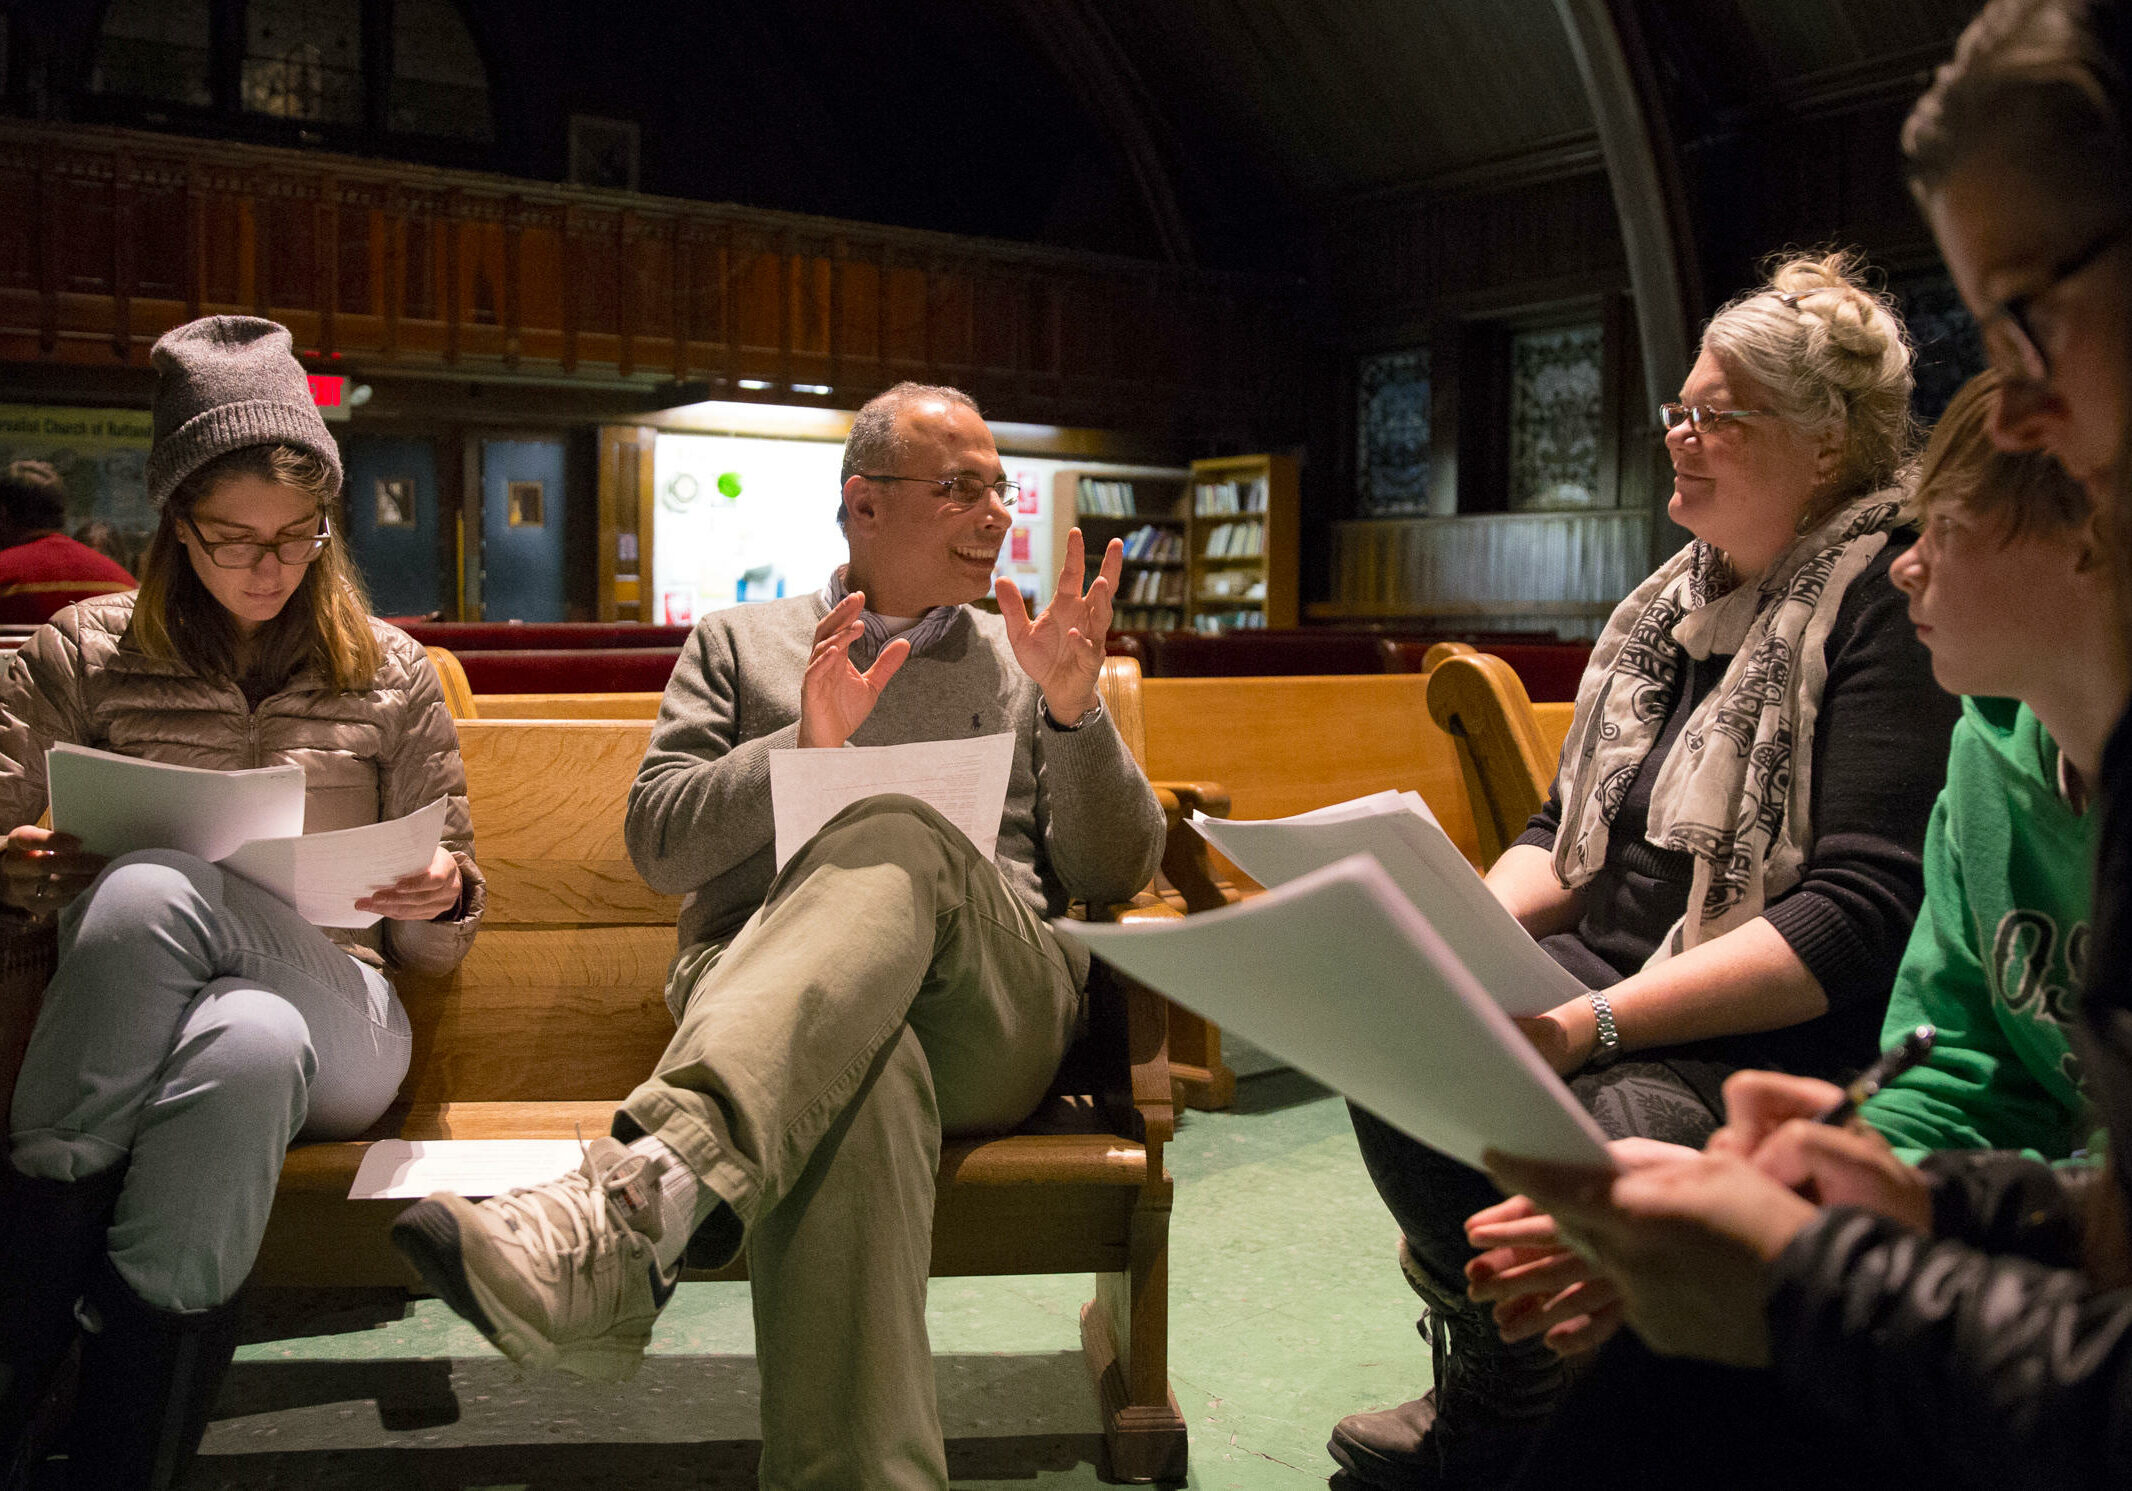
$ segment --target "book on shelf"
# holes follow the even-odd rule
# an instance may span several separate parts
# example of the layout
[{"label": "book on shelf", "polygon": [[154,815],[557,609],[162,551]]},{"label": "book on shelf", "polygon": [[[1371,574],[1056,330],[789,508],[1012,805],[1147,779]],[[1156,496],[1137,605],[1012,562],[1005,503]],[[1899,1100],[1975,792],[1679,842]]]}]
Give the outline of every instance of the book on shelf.
[{"label": "book on shelf", "polygon": [[1113,612],[1110,630],[1116,631],[1146,631],[1179,629],[1183,624],[1183,613],[1181,609],[1166,607],[1147,608],[1130,606],[1121,606]]},{"label": "book on shelf", "polygon": [[1217,612],[1201,612],[1193,618],[1193,631],[1211,635],[1230,631],[1265,628],[1265,619],[1263,612],[1256,610],[1234,610]]},{"label": "book on shelf", "polygon": [[1262,524],[1254,522],[1221,523],[1210,531],[1204,553],[1206,558],[1217,559],[1262,557],[1264,550],[1264,533]]},{"label": "book on shelf", "polygon": [[1136,516],[1134,491],[1132,482],[1105,480],[1089,477],[1080,477],[1077,484],[1076,511],[1081,516]]},{"label": "book on shelf", "polygon": [[1124,557],[1128,562],[1156,564],[1177,562],[1183,558],[1183,536],[1179,531],[1150,524],[1141,527],[1124,536]]},{"label": "book on shelf", "polygon": [[1194,513],[1199,516],[1264,513],[1267,509],[1269,481],[1263,476],[1238,481],[1202,482],[1194,487]]}]

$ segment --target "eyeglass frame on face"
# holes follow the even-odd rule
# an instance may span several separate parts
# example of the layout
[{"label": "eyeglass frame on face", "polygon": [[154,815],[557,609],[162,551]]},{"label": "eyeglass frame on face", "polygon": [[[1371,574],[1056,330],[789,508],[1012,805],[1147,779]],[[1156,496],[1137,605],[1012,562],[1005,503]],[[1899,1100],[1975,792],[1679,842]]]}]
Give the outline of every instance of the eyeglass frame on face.
[{"label": "eyeglass frame on face", "polygon": [[[330,518],[322,511],[319,515],[320,530],[315,534],[304,538],[285,540],[270,544],[249,540],[209,541],[191,516],[187,514],[182,519],[213,565],[220,569],[242,571],[255,569],[269,551],[273,552],[278,563],[287,567],[309,565],[322,551],[331,537]],[[248,561],[232,563],[221,556],[229,550],[253,550]],[[298,556],[291,558],[288,551],[293,547],[300,549]]]},{"label": "eyeglass frame on face", "polygon": [[1710,433],[1710,429],[1727,420],[1739,420],[1754,417],[1777,417],[1777,411],[1764,408],[1744,409],[1716,409],[1709,406],[1684,404],[1674,401],[1659,405],[1659,419],[1664,430],[1670,433],[1685,423],[1694,437],[1701,438]]},{"label": "eyeglass frame on face", "polygon": [[853,473],[864,480],[882,482],[902,482],[934,486],[943,496],[964,510],[974,509],[984,500],[980,496],[964,497],[957,494],[967,484],[975,485],[979,491],[997,498],[1005,508],[1014,508],[1022,491],[1021,484],[1004,477],[993,483],[979,483],[974,473],[962,473],[952,477],[933,478],[888,474],[859,473]]},{"label": "eyeglass frame on face", "polygon": [[2132,236],[2132,220],[2108,230],[2052,267],[2043,283],[2021,293],[1999,299],[1979,321],[1982,327],[2005,326],[2016,363],[2011,367],[1992,359],[2005,376],[2032,384],[2045,384],[2051,377],[2050,358],[2030,321],[2036,302],[2053,293]]}]

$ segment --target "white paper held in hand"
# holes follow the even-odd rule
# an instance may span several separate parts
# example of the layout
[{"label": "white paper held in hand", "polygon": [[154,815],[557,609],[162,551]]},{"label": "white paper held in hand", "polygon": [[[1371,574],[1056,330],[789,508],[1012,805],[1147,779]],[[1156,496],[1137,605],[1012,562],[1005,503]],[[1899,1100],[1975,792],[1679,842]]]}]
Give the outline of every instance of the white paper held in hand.
[{"label": "white paper held in hand", "polygon": [[777,869],[781,870],[794,853],[845,807],[867,798],[885,794],[904,794],[928,803],[963,832],[987,861],[993,856],[1011,770],[1015,735],[1000,733],[978,737],[885,746],[779,750],[769,755]]},{"label": "white paper held in hand", "polygon": [[301,834],[305,820],[305,779],[302,767],[292,764],[237,771],[222,771],[165,764],[62,743],[47,751],[48,785],[53,829],[75,835],[89,852],[107,857],[143,849],[175,849],[216,862],[250,840]]},{"label": "white paper held in hand", "polygon": [[1438,824],[1417,793],[1384,792],[1279,820],[1232,820],[1193,815],[1191,825],[1219,851],[1264,886],[1278,886],[1358,852],[1374,856],[1395,885],[1450,946],[1485,990],[1511,1015],[1533,1016],[1585,995],[1584,986],[1545,953],[1493,894]]},{"label": "white paper held in hand", "polygon": [[1538,1160],[1610,1168],[1604,1134],[1572,1093],[1372,857],[1357,854],[1232,907],[1176,919],[1118,926],[1057,919],[1052,926],[1141,982],[1250,1041],[1353,1100],[1416,1139],[1473,1166],[1487,1149]]},{"label": "white paper held in hand", "polygon": [[440,798],[415,812],[392,821],[315,834],[251,841],[224,858],[221,866],[250,880],[290,903],[312,924],[323,927],[365,928],[381,920],[377,913],[358,910],[353,903],[431,864],[445,825],[446,799]]}]

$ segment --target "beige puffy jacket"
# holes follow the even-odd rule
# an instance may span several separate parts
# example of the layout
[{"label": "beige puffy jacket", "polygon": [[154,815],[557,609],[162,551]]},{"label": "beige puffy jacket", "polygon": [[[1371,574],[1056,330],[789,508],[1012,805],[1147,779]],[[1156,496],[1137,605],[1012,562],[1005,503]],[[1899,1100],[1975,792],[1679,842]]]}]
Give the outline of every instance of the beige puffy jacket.
[{"label": "beige puffy jacket", "polygon": [[465,889],[451,919],[431,922],[382,921],[368,930],[327,929],[327,934],[365,962],[427,973],[446,973],[462,959],[476,932],[486,890],[474,861],[464,773],[455,730],[433,668],[419,644],[391,625],[372,620],[384,660],[368,692],[338,693],[308,664],[282,689],[252,708],[236,684],[207,682],[179,664],[150,659],[125,639],[136,596],[128,593],[93,599],[62,610],[21,647],[0,682],[0,833],[38,820],[47,807],[45,750],[61,741],[167,763],[223,770],[295,763],[306,771],[306,833],[341,829],[403,816],[442,796],[449,799],[444,843],[459,861]]}]

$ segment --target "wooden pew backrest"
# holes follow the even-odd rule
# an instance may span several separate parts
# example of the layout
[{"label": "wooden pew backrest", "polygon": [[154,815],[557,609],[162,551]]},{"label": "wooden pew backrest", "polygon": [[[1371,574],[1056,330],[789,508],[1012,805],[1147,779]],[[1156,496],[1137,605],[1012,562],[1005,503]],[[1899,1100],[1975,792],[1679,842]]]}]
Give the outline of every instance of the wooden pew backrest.
[{"label": "wooden pew backrest", "polygon": [[1514,669],[1498,657],[1477,653],[1446,658],[1428,675],[1428,705],[1433,721],[1454,743],[1480,850],[1477,864],[1493,864],[1547,798],[1574,705],[1550,705],[1550,723],[1560,722],[1559,734],[1545,726]]}]

